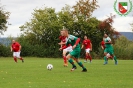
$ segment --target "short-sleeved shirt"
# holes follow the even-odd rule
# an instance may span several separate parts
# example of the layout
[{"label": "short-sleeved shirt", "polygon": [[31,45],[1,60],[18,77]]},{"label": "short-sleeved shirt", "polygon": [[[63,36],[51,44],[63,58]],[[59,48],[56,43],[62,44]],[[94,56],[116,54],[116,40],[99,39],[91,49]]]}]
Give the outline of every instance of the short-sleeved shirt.
[{"label": "short-sleeved shirt", "polygon": [[88,39],[82,41],[84,42],[82,43],[85,47],[85,49],[91,48],[91,41]]},{"label": "short-sleeved shirt", "polygon": [[101,43],[101,45],[105,50],[105,42],[103,40]]},{"label": "short-sleeved shirt", "polygon": [[[71,55],[76,58],[79,58],[80,57],[80,53],[81,49],[80,48],[80,44],[78,43],[75,48],[74,48],[72,52],[70,52],[70,56]],[[71,44],[73,47],[76,42],[78,38],[72,35],[69,35],[66,42],[67,46],[69,44]]]},{"label": "short-sleeved shirt", "polygon": [[[60,36],[59,39],[64,43],[66,42],[66,37],[64,36]],[[66,44],[63,44],[62,46],[63,48]]]},{"label": "short-sleeved shirt", "polygon": [[[59,39],[64,43],[66,43],[67,39],[65,36],[60,36]],[[70,44],[69,44],[66,46],[66,44],[63,44],[62,47],[64,47],[64,46],[68,47],[72,45]]]},{"label": "short-sleeved shirt", "polygon": [[[67,46],[69,44],[71,44],[73,47],[74,45],[76,42],[76,41],[78,38],[72,35],[69,35],[67,39],[66,38],[66,42]],[[79,42],[76,47],[76,48],[79,47],[80,47],[80,46]]]},{"label": "short-sleeved shirt", "polygon": [[[112,40],[110,39],[112,38],[108,37],[104,39],[104,42],[108,42]],[[108,48],[108,47],[112,47],[113,46],[109,43],[105,43],[105,47]]]},{"label": "short-sleeved shirt", "polygon": [[16,42],[12,44],[12,49],[14,52],[18,52],[20,50],[20,46],[22,46],[17,42]]}]

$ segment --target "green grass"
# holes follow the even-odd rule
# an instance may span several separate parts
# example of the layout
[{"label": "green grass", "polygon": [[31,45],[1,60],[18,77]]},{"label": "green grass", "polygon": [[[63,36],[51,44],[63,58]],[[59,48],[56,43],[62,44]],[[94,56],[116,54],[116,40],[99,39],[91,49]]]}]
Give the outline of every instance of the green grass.
[{"label": "green grass", "polygon": [[[20,60],[18,60],[18,63],[14,63],[13,59],[11,58],[0,58],[0,88],[132,88],[133,84],[133,61],[131,60],[119,60],[119,61],[118,65],[114,65],[114,64],[113,60],[109,60],[109,64],[107,65],[103,65],[103,60],[93,60],[92,64],[88,63],[83,64],[87,67],[88,71],[88,72],[84,73],[80,71],[83,70],[76,64],[78,68],[73,72],[70,72],[71,67],[70,63],[68,67],[63,67],[63,61],[62,59],[42,58],[27,58],[29,57],[25,58],[25,62],[23,63],[22,64]],[[54,67],[52,71],[47,70],[46,67],[49,63],[53,64]],[[82,62],[84,61],[82,60],[81,60]]]}]

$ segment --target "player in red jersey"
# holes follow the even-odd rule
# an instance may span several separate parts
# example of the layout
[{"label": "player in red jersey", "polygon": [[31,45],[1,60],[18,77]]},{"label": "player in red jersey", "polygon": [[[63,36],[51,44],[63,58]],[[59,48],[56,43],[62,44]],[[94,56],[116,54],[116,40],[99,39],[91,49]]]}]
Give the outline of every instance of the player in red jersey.
[{"label": "player in red jersey", "polygon": [[[104,51],[105,47],[104,37],[102,42],[101,40],[101,44],[100,44],[102,49],[103,49]],[[109,58],[113,59],[111,55],[109,53],[106,55],[107,59]]]},{"label": "player in red jersey", "polygon": [[104,40],[103,40],[100,45],[101,45],[101,47],[104,51],[105,47],[105,44]]},{"label": "player in red jersey", "polygon": [[13,51],[13,57],[15,62],[17,63],[17,58],[18,58],[23,61],[21,62],[24,62],[24,59],[21,57],[20,56],[21,49],[21,45],[17,42],[14,40],[12,40],[11,51],[12,53]]},{"label": "player in red jersey", "polygon": [[63,50],[63,55],[64,63],[64,67],[67,67],[68,65],[66,57],[66,53],[69,52],[73,51],[72,50],[72,46],[70,45],[66,46],[66,37],[65,36],[62,36],[63,35],[62,32],[61,30],[60,33],[61,35],[59,38],[61,41],[61,42],[57,44],[61,45],[60,49],[58,50]]},{"label": "player in red jersey", "polygon": [[91,64],[92,59],[91,54],[90,56],[90,51],[92,51],[92,44],[90,40],[88,39],[86,35],[84,36],[84,40],[83,40],[81,49],[83,49],[84,46],[85,48],[86,54],[84,63],[85,61],[86,63],[89,58]]}]

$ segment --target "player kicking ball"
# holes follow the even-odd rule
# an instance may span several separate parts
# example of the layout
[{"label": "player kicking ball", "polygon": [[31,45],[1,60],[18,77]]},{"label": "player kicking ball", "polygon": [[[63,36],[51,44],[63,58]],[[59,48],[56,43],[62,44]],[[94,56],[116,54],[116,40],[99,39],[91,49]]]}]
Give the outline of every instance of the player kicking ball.
[{"label": "player kicking ball", "polygon": [[67,45],[71,44],[72,46],[73,51],[69,53],[66,57],[70,63],[71,65],[72,63],[72,67],[71,71],[75,71],[73,70],[77,69],[76,65],[75,65],[73,60],[70,58],[72,58],[77,62],[80,67],[82,67],[83,71],[82,69],[82,72],[87,72],[87,70],[82,63],[83,62],[80,62],[79,58],[80,54],[80,50],[81,52],[79,41],[80,43],[80,38],[74,37],[76,36],[70,35],[68,34],[68,30],[66,29],[61,30],[63,31],[63,36],[66,36],[67,39],[66,44]]},{"label": "player kicking ball", "polygon": [[61,42],[57,44],[61,45],[60,50],[59,48],[60,51],[63,50],[63,55],[64,63],[64,67],[67,67],[68,65],[66,57],[66,55],[68,52],[72,52],[72,46],[69,44],[67,47],[66,44],[66,38],[67,37],[63,36],[63,31],[61,29],[60,34],[62,35],[58,38],[62,41]]},{"label": "player kicking ball", "polygon": [[11,51],[12,53],[13,51],[13,57],[15,62],[17,63],[17,58],[18,58],[23,61],[21,62],[24,62],[24,59],[21,57],[20,56],[21,49],[21,45],[17,42],[14,40],[12,40]]},{"label": "player kicking ball", "polygon": [[85,48],[86,54],[84,63],[85,62],[86,63],[89,58],[91,64],[92,61],[92,58],[90,54],[90,51],[92,51],[92,44],[90,40],[88,39],[86,35],[85,34],[84,38],[81,49],[83,49],[84,46]]},{"label": "player kicking ball", "polygon": [[105,43],[104,56],[104,61],[105,59],[104,65],[108,64],[107,55],[109,53],[111,55],[115,62],[115,66],[116,65],[118,64],[116,56],[114,54],[113,48],[112,44],[111,39],[107,34],[104,34],[104,39],[105,37],[104,41]]}]

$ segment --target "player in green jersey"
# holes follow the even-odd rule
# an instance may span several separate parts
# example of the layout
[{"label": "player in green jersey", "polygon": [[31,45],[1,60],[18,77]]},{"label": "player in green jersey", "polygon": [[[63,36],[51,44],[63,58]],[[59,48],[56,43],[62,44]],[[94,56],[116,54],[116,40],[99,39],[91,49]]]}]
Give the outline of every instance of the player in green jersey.
[{"label": "player in green jersey", "polygon": [[83,71],[82,69],[82,72],[87,72],[87,70],[79,59],[80,55],[80,52],[81,50],[79,42],[80,42],[80,38],[74,37],[76,36],[70,35],[68,34],[68,30],[67,29],[63,29],[63,33],[64,35],[62,36],[66,36],[67,40],[66,41],[66,45],[67,45],[71,44],[72,46],[73,51],[69,53],[66,57],[70,63],[71,65],[72,63],[72,67],[71,71],[74,71],[76,68],[77,70],[77,68],[72,59],[70,58],[72,58],[77,62],[80,67],[82,67]]},{"label": "player in green jersey", "polygon": [[105,40],[104,38],[105,45],[104,54],[104,61],[105,59],[104,65],[108,64],[107,55],[108,53],[113,57],[115,61],[115,65],[117,65],[118,64],[116,56],[115,57],[114,52],[111,39],[105,32],[104,36]]}]

